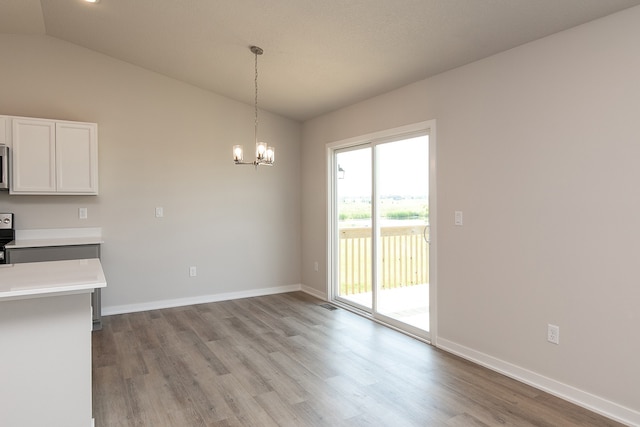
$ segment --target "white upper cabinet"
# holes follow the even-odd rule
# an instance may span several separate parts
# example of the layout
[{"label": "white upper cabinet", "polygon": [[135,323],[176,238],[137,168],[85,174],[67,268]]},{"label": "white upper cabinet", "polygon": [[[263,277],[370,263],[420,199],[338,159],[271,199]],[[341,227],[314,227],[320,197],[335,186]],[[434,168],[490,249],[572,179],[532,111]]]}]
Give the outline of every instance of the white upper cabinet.
[{"label": "white upper cabinet", "polygon": [[56,193],[55,168],[55,122],[32,119],[17,119],[13,120],[12,168],[11,193],[23,192],[28,193]]},{"label": "white upper cabinet", "polygon": [[12,178],[10,186],[10,194],[97,195],[98,191],[97,125],[93,123],[72,122],[25,118],[12,118]]},{"label": "white upper cabinet", "polygon": [[85,123],[76,123],[58,122],[56,126],[56,174],[57,192],[70,193],[97,194],[98,190],[98,175],[97,168],[98,164],[97,141],[97,125]]},{"label": "white upper cabinet", "polygon": [[8,117],[4,116],[0,116],[0,145],[5,145],[8,141],[7,137],[8,131]]}]

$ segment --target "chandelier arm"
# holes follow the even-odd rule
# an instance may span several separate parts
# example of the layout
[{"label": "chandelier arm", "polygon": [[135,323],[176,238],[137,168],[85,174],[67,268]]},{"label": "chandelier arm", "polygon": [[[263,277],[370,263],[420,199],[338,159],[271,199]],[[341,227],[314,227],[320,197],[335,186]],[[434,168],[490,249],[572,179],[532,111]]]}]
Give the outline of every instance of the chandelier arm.
[{"label": "chandelier arm", "polygon": [[233,162],[237,165],[252,165],[257,167],[258,166],[273,166],[273,163],[268,162],[263,160],[264,161],[260,161],[256,160],[252,162],[237,161]]}]

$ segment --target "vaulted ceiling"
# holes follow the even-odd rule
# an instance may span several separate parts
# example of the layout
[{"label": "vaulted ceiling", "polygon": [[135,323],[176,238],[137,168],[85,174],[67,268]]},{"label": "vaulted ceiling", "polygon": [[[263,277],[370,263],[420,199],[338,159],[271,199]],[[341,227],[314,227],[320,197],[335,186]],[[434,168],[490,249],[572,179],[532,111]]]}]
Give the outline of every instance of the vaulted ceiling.
[{"label": "vaulted ceiling", "polygon": [[491,55],[639,4],[640,0],[254,0],[101,0],[94,5],[78,0],[0,0],[0,33],[39,34],[55,37],[249,104],[253,103],[253,74],[254,58],[248,46],[259,45],[265,52],[259,59],[260,107],[297,120],[305,120]]}]

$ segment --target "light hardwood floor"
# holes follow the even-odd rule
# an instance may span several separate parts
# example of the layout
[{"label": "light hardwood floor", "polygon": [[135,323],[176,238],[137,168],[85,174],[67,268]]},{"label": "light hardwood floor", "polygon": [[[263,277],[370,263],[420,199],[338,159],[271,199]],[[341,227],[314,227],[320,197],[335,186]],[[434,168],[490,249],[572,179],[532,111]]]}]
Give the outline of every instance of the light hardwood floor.
[{"label": "light hardwood floor", "polygon": [[103,330],[93,333],[94,414],[97,427],[126,426],[400,426],[615,426],[619,424],[530,387],[446,353],[342,309],[331,311],[319,306],[322,302],[303,293],[285,294],[105,317]]}]

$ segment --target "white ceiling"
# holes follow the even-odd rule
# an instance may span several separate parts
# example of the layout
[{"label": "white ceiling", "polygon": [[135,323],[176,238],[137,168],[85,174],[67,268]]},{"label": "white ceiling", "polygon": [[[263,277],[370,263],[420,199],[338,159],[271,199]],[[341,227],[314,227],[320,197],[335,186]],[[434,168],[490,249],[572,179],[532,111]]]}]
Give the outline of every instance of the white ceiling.
[{"label": "white ceiling", "polygon": [[248,48],[255,43],[266,51],[259,59],[260,107],[300,121],[310,118],[583,23],[640,4],[640,0],[243,0],[102,0],[95,5],[79,0],[0,0],[0,33],[46,34],[105,54],[249,104],[253,103],[253,55]]}]

